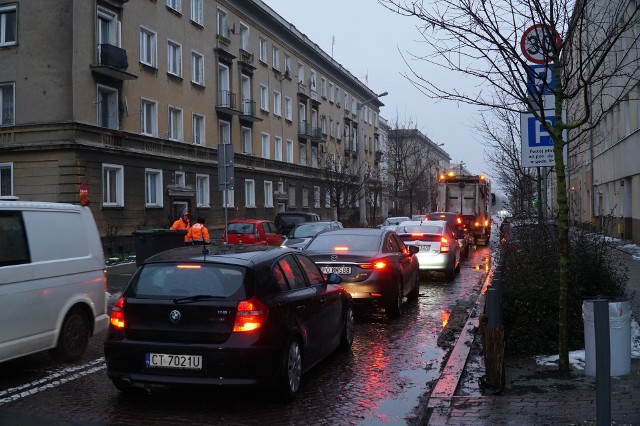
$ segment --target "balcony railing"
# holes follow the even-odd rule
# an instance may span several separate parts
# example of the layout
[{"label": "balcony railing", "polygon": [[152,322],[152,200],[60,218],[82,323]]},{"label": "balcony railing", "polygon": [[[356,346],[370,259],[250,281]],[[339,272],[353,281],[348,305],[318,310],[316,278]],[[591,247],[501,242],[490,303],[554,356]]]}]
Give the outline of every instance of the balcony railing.
[{"label": "balcony railing", "polygon": [[308,137],[311,135],[311,125],[307,121],[303,121],[299,123],[299,125],[298,134],[303,136]]},{"label": "balcony railing", "polygon": [[351,138],[345,138],[345,152],[356,152],[356,143],[355,139]]},{"label": "balcony railing", "polygon": [[306,96],[308,96],[307,93],[307,89],[306,85],[301,82],[299,82],[298,85],[298,94]]},{"label": "balcony railing", "polygon": [[322,132],[322,128],[315,127],[311,129],[311,137],[315,139],[322,139],[323,137]]},{"label": "balcony railing", "polygon": [[218,94],[218,102],[217,107],[222,108],[231,109],[235,109],[236,101],[236,94],[230,91],[226,90],[221,90]]},{"label": "balcony railing", "polygon": [[116,46],[109,44],[99,44],[99,55],[100,65],[107,66],[117,69],[122,70],[126,70],[128,67],[128,61],[127,57],[126,50]]}]

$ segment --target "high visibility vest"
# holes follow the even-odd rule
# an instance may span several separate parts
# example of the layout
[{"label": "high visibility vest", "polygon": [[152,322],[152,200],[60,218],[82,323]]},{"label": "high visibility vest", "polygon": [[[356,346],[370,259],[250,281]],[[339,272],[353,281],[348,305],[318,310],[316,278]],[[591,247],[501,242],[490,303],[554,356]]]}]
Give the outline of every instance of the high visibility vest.
[{"label": "high visibility vest", "polygon": [[[170,230],[182,230],[189,231],[190,227],[190,221],[184,222],[181,218],[176,220],[170,228]],[[186,242],[190,241],[188,238],[188,232],[184,237],[184,241]]]},{"label": "high visibility vest", "polygon": [[203,242],[210,243],[210,237],[208,229],[202,224],[197,223],[191,227],[187,235],[187,241],[195,243],[205,241]]}]

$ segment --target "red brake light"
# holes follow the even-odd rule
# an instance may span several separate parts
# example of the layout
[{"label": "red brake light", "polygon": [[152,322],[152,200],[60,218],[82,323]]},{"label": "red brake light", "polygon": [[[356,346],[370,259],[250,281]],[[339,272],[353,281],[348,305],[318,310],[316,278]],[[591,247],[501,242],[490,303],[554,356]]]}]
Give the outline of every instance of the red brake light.
[{"label": "red brake light", "polygon": [[381,270],[385,269],[388,265],[386,261],[382,260],[376,260],[372,262],[374,263],[367,264],[363,264],[359,265],[361,269],[372,269]]},{"label": "red brake light", "polygon": [[177,268],[180,269],[200,269],[201,267],[200,265],[184,264],[180,264],[182,265],[177,265]]},{"label": "red brake light", "polygon": [[449,252],[450,250],[449,242],[448,241],[446,237],[442,237],[441,239],[441,243],[440,252]]},{"label": "red brake light", "polygon": [[255,330],[261,327],[264,323],[266,319],[266,307],[256,299],[242,300],[238,304],[235,322],[233,328],[233,332],[243,332]]},{"label": "red brake light", "polygon": [[348,247],[344,246],[336,246],[335,248],[334,246],[334,251],[348,251],[349,249]]},{"label": "red brake light", "polygon": [[457,220],[456,218],[457,224],[462,224],[462,222],[461,218],[457,218]]},{"label": "red brake light", "polygon": [[484,225],[485,227],[489,226],[489,221],[487,220],[485,220]]},{"label": "red brake light", "polygon": [[474,226],[475,224],[475,227],[479,227],[480,225],[480,223],[479,222],[475,222]]},{"label": "red brake light", "polygon": [[115,328],[119,329],[123,329],[125,326],[124,309],[123,311],[124,303],[124,298],[120,297],[113,306],[110,318],[110,324]]},{"label": "red brake light", "polygon": [[418,238],[419,237],[423,237],[424,235],[424,233],[412,233],[411,236],[412,237]]}]

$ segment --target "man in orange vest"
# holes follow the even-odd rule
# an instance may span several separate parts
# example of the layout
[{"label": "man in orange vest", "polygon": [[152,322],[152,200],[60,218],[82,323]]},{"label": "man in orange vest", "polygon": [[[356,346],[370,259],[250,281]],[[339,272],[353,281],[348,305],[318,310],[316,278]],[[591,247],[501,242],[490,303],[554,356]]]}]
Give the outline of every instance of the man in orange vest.
[{"label": "man in orange vest", "polygon": [[210,237],[209,232],[205,225],[205,220],[202,216],[197,218],[197,223],[192,226],[189,230],[187,236],[187,244],[198,245],[210,244]]},{"label": "man in orange vest", "polygon": [[[182,213],[180,218],[176,220],[170,228],[170,230],[180,230],[189,231],[191,227],[190,218],[190,214],[186,211]],[[184,237],[185,244],[189,242],[188,237],[188,231]]]}]

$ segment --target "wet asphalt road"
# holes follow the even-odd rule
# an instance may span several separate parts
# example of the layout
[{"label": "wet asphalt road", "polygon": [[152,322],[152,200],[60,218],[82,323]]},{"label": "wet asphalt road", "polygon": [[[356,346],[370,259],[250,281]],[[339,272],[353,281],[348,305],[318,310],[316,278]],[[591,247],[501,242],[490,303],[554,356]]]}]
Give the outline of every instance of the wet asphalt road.
[{"label": "wet asphalt road", "polygon": [[[356,336],[351,353],[335,353],[304,376],[299,397],[293,403],[283,404],[273,399],[271,394],[256,391],[202,388],[158,389],[150,392],[124,396],[116,390],[106,376],[102,349],[103,335],[94,336],[87,352],[81,361],[70,365],[55,363],[44,353],[0,364],[0,424],[7,425],[119,425],[124,424],[149,425],[216,424],[235,425],[290,425],[309,424],[354,425],[405,424],[414,422],[439,377],[451,345],[438,341],[452,313],[463,311],[473,304],[481,288],[480,281],[490,251],[489,247],[479,247],[471,252],[453,283],[446,283],[437,275],[421,278],[419,301],[405,303],[403,316],[394,320],[387,320],[383,312],[356,311]],[[109,279],[109,289],[113,292],[126,281],[126,274],[119,277],[114,274]]]}]

